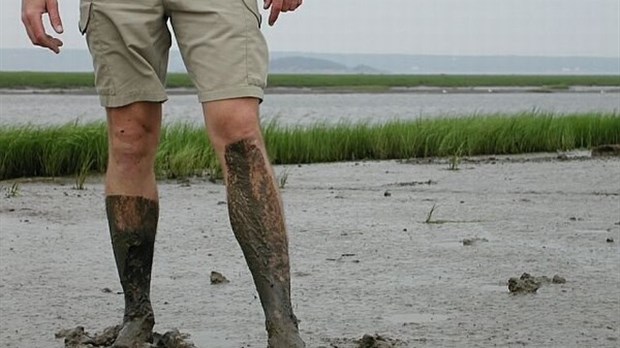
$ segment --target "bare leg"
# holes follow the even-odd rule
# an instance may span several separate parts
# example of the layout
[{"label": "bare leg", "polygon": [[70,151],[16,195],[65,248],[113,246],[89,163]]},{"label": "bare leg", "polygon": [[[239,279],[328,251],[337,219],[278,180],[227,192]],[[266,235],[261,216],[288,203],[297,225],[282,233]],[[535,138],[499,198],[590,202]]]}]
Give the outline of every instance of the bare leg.
[{"label": "bare leg", "polygon": [[306,346],[299,336],[297,321],[292,309],[290,295],[290,272],[287,237],[281,200],[271,166],[269,163],[260,130],[258,115],[258,100],[251,98],[244,98],[205,103],[203,107],[208,132],[212,143],[224,169],[228,195],[228,204],[231,226],[240,245],[251,273],[264,310],[270,348],[297,348]]},{"label": "bare leg", "polygon": [[152,339],[152,329],[154,325],[154,316],[150,301],[150,286],[153,252],[159,212],[158,198],[154,170],[154,163],[160,131],[161,117],[161,105],[157,103],[135,103],[124,107],[107,109],[109,158],[106,176],[106,207],[112,244],[119,277],[124,292],[125,308],[122,328],[113,347],[133,348]]}]

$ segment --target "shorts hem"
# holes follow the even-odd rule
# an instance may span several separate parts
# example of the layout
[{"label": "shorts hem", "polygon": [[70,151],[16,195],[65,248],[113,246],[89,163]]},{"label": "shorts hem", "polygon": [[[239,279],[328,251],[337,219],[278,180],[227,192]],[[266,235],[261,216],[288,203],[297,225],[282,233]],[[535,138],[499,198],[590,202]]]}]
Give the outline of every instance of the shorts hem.
[{"label": "shorts hem", "polygon": [[261,87],[255,86],[243,86],[241,87],[233,87],[229,88],[205,92],[200,92],[198,95],[199,100],[201,103],[213,101],[231,99],[249,97],[257,98],[262,102],[264,95],[264,91]]},{"label": "shorts hem", "polygon": [[101,106],[109,108],[122,107],[137,102],[155,102],[162,103],[168,100],[167,94],[163,93],[135,92],[122,95],[100,95],[100,100]]}]

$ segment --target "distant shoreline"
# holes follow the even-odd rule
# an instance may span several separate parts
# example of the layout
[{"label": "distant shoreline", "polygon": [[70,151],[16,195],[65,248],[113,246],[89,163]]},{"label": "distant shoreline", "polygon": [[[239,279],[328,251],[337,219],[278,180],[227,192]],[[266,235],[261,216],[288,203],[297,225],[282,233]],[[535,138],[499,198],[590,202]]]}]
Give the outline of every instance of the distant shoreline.
[{"label": "distant shoreline", "polygon": [[[269,87],[265,89],[265,94],[281,95],[290,94],[492,94],[543,93],[593,93],[597,94],[620,93],[620,87],[614,86],[572,86],[565,88],[555,88],[535,86],[525,86],[521,87],[509,86],[444,87],[421,86],[415,87],[393,87],[371,86],[358,86],[346,87],[340,86],[338,87]],[[97,95],[95,88],[0,88],[0,95]],[[196,95],[196,90],[192,88],[169,88],[166,92],[170,95]]]}]

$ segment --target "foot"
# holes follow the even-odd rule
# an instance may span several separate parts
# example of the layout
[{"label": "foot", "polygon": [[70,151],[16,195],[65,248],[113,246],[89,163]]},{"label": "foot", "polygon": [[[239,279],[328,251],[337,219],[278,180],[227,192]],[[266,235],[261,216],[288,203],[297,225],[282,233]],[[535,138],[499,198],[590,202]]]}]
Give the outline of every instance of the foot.
[{"label": "foot", "polygon": [[267,323],[268,339],[268,348],[305,348],[306,346],[304,342],[301,338],[296,323],[280,324],[280,325],[273,323]]},{"label": "foot", "polygon": [[126,320],[123,324],[123,326],[112,346],[112,348],[135,348],[150,347],[147,343],[152,342],[152,331],[154,324],[154,315],[150,313],[143,316]]},{"label": "foot", "polygon": [[268,348],[305,348],[306,346],[304,342],[301,338],[298,333],[287,333],[289,334],[284,334],[276,336],[273,336],[268,339]]}]

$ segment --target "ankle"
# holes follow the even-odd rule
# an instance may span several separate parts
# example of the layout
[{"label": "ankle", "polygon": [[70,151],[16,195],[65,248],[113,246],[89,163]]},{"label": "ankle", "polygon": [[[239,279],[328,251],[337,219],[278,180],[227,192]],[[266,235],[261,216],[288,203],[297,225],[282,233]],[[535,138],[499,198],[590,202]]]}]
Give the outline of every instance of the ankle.
[{"label": "ankle", "polygon": [[266,328],[269,333],[275,333],[283,330],[298,329],[298,320],[294,314],[290,314],[284,316],[278,313],[274,315],[275,314],[270,315],[266,320]]},{"label": "ankle", "polygon": [[123,321],[126,322],[136,320],[136,319],[141,320],[154,321],[154,312],[152,308],[151,304],[149,300],[145,300],[135,305],[126,306]]}]

